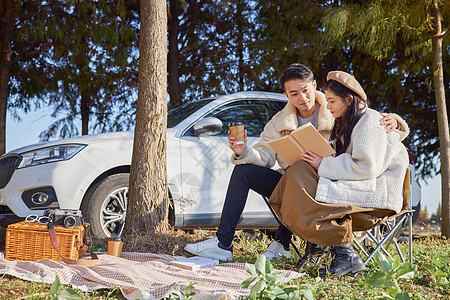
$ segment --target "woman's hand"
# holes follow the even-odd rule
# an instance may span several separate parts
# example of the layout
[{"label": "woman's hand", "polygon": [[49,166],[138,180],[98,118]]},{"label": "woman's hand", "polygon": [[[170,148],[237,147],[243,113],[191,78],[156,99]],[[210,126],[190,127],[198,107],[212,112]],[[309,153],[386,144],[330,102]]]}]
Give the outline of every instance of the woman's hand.
[{"label": "woman's hand", "polygon": [[320,156],[306,149],[305,148],[305,153],[301,154],[301,159],[307,162],[317,170],[318,170],[319,167],[321,163],[322,159]]},{"label": "woman's hand", "polygon": [[228,134],[229,134],[228,138],[228,141],[230,145],[231,150],[235,153],[240,156],[241,155],[244,153],[247,146],[247,130],[244,130],[244,143],[242,144],[236,144],[236,139],[235,137],[230,135],[231,133],[229,129]]},{"label": "woman's hand", "polygon": [[398,125],[397,122],[396,118],[392,115],[387,113],[382,113],[380,114],[384,117],[380,120],[380,124],[383,126],[387,133],[389,133],[396,129]]}]

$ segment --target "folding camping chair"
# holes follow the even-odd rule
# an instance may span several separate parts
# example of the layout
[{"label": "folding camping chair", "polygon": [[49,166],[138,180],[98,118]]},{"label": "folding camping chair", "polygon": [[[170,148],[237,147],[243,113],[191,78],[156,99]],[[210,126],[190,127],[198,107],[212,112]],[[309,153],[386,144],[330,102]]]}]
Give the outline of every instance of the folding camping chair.
[{"label": "folding camping chair", "polygon": [[[408,167],[405,177],[403,195],[403,207],[400,213],[392,216],[374,228],[367,230],[362,238],[355,238],[353,242],[354,246],[367,257],[364,262],[366,264],[371,260],[376,253],[380,250],[388,256],[392,258],[386,249],[393,243],[403,263],[405,260],[398,243],[398,232],[402,229],[404,224],[407,223],[409,232],[408,236],[409,250],[409,262],[412,263],[413,256],[412,253],[412,219],[414,211],[412,208],[412,192],[411,187],[412,185],[410,171]],[[279,218],[268,202],[268,197],[262,196],[269,209],[279,224],[282,224]],[[368,244],[369,241],[377,246],[368,252],[368,248],[364,247],[363,243]],[[291,244],[299,256],[301,256],[298,249],[291,240]]]},{"label": "folding camping chair", "polygon": [[[274,217],[278,223],[279,224],[281,224],[281,222],[279,218],[273,209],[269,204],[268,202],[268,198],[266,196],[262,195],[261,195],[264,201],[268,207]],[[291,239],[290,243],[294,250],[295,250],[299,257],[301,257],[300,253],[298,249]]]},{"label": "folding camping chair", "polygon": [[[411,264],[413,259],[412,240],[412,219],[414,211],[412,208],[412,191],[411,186],[412,186],[410,170],[408,167],[405,177],[403,196],[404,198],[402,211],[386,220],[381,224],[374,228],[365,232],[367,234],[361,239],[355,238],[353,243],[355,247],[367,257],[364,262],[366,264],[370,261],[377,252],[381,250],[386,255],[392,258],[386,249],[393,243],[402,262],[406,261],[399,246],[397,237],[406,222],[409,232],[408,236],[409,250],[409,261]],[[377,246],[367,253],[367,247],[364,247],[363,243],[367,243],[369,241]]]}]

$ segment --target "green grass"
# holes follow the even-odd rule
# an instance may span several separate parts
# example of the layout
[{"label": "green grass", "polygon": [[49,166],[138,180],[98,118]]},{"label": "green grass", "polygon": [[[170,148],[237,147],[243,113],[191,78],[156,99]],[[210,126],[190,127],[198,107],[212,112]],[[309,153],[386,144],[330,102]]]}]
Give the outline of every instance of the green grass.
[{"label": "green grass", "polygon": [[[435,237],[414,240],[413,244],[414,252],[414,264],[417,268],[414,278],[408,281],[400,281],[400,288],[408,293],[411,299],[450,299],[450,283],[448,277],[439,277],[430,273],[427,267],[436,266],[436,256],[440,254],[450,258],[450,247],[447,240]],[[369,275],[381,269],[372,260],[368,265],[366,270],[356,277],[349,275],[333,279],[329,278],[321,279],[316,276],[318,267],[308,266],[304,269],[305,275],[288,283],[292,285],[308,284],[314,287],[312,291],[316,299],[376,299],[383,296],[383,290],[366,284]],[[0,279],[0,299],[50,299],[50,284],[23,281],[4,274]],[[260,232],[249,235],[241,232],[235,241],[233,257],[234,261],[254,264],[258,254],[262,254],[272,240],[266,235]],[[77,292],[85,299],[123,299],[119,289],[111,289],[97,290],[91,293]],[[272,263],[273,268],[298,271],[295,265],[299,256],[291,249],[292,256],[290,259],[276,260]],[[175,246],[171,245],[164,251],[158,253],[163,253],[189,256],[182,251],[184,245]],[[189,238],[185,241],[190,242],[201,239],[209,233],[203,232],[199,233],[185,233]],[[305,242],[296,238],[295,243],[302,254]],[[450,261],[445,261],[440,269],[449,269]],[[403,253],[407,253],[408,244],[400,244]],[[130,238],[129,243],[143,247],[142,243],[134,241]],[[149,252],[157,252],[144,249],[140,248],[140,251]],[[135,249],[130,248],[125,251],[134,251]]]}]

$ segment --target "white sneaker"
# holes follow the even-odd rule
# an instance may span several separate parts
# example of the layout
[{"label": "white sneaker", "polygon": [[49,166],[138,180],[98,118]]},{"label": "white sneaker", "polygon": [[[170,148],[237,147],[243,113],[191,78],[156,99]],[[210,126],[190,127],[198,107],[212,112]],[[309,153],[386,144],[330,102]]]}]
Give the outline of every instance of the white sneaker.
[{"label": "white sneaker", "polygon": [[192,253],[192,254],[208,258],[217,259],[224,261],[232,260],[232,251],[223,249],[218,246],[219,242],[218,238],[212,236],[207,238],[207,240],[193,244],[187,244],[184,249],[188,252]]},{"label": "white sneaker", "polygon": [[263,254],[266,258],[267,260],[271,261],[275,258],[280,259],[283,257],[290,258],[291,256],[290,251],[285,250],[283,245],[277,241],[273,241],[268,247],[264,253]]}]

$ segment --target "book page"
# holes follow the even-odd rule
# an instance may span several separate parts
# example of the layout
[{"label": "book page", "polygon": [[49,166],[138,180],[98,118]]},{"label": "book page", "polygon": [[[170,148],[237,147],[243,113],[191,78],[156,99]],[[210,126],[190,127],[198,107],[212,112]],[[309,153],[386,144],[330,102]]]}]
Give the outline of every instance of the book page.
[{"label": "book page", "polygon": [[300,155],[305,151],[291,136],[283,136],[283,137],[273,140],[268,143],[271,148],[276,151],[285,162],[290,165],[294,164],[296,161],[300,159]]},{"label": "book page", "polygon": [[322,136],[314,127],[311,123],[307,123],[293,131],[291,135],[304,149],[308,149],[321,157],[329,156],[335,153],[335,151],[329,144]]}]

